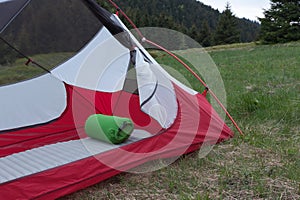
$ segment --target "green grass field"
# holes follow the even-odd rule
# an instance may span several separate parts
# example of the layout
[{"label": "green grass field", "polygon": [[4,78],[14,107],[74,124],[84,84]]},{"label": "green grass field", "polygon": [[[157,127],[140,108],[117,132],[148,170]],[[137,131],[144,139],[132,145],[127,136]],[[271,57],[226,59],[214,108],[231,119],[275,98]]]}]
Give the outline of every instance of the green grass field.
[{"label": "green grass field", "polygon": [[[266,46],[252,44],[228,47],[215,47],[207,50],[219,68],[227,91],[227,98],[228,109],[244,132],[245,136],[236,135],[233,139],[215,146],[206,157],[200,158],[198,151],[184,156],[168,167],[151,173],[139,174],[123,173],[108,180],[63,198],[61,199],[220,199],[300,199],[300,78],[300,42],[286,44]],[[163,53],[155,53],[156,59],[169,66],[176,63]],[[191,85],[199,85],[196,81]]]},{"label": "green grass field", "polygon": [[[183,156],[170,166],[154,172],[142,174],[123,173],[91,187],[62,198],[62,200],[87,199],[284,199],[300,199],[300,42],[275,45],[257,45],[253,44],[216,47],[208,49],[209,53],[221,72],[227,94],[227,108],[244,132],[245,136],[240,136],[228,120],[226,121],[236,133],[235,138],[215,146],[206,157],[202,158],[198,152]],[[177,69],[182,67],[162,52],[154,52],[156,60],[169,66],[174,65]],[[187,76],[194,87],[200,90],[199,83],[191,77]],[[7,81],[3,76],[8,77],[1,70],[0,80]],[[180,73],[189,73],[180,68]]]}]

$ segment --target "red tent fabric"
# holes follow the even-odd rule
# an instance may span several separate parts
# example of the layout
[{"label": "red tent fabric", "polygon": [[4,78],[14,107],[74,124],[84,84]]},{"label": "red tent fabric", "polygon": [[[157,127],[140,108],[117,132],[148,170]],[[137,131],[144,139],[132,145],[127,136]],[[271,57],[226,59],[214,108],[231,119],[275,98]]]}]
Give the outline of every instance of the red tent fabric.
[{"label": "red tent fabric", "polygon": [[[148,161],[179,156],[197,150],[204,143],[216,144],[233,136],[233,133],[216,112],[203,95],[187,87],[168,74],[134,38],[127,30],[118,17],[99,7],[93,0],[59,0],[58,4],[44,0],[12,0],[0,2],[0,38],[6,48],[19,54],[17,58],[24,57],[32,64],[44,70],[48,73],[26,81],[0,87],[0,197],[4,199],[53,199],[73,192],[104,180]],[[93,113],[130,118],[134,124],[134,131],[127,141],[118,146],[89,138],[84,129],[87,118]],[[50,71],[43,67],[44,63],[28,57],[29,54],[47,58],[51,56],[55,57],[55,62],[47,59],[54,68]],[[72,31],[66,30],[65,33],[72,33],[68,38],[59,31],[66,23],[74,26]],[[49,14],[47,8],[55,15],[49,26],[45,26],[48,20],[40,21]],[[49,45],[37,43],[30,48],[26,42],[36,40],[49,41]],[[35,15],[35,23],[20,23],[30,15]],[[41,31],[46,27],[51,27],[56,30],[50,34]],[[42,4],[47,9],[31,12]],[[69,9],[67,14],[62,7],[67,5]],[[95,24],[94,30],[86,31],[85,28],[91,28]],[[80,16],[75,24],[73,17]],[[56,55],[65,58],[57,61]],[[89,33],[81,39],[84,32]],[[80,23],[89,23],[79,27]],[[18,24],[23,24],[21,30]]]}]

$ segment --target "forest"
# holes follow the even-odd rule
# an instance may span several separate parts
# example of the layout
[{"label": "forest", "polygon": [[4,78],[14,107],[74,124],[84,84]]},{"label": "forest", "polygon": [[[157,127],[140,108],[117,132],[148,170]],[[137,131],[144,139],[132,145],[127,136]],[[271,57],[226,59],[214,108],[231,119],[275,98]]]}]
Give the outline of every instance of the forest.
[{"label": "forest", "polygon": [[[222,15],[219,11],[196,0],[149,0],[145,1],[135,0],[128,0],[124,1],[120,0],[113,1],[127,14],[138,27],[164,27],[184,33],[193,38],[203,46],[210,46],[218,44],[224,44],[229,42],[215,41],[215,37],[219,24],[220,19]],[[244,18],[242,19],[235,17],[233,13],[231,13],[233,17],[231,23],[236,24],[236,28],[237,40],[231,43],[240,42],[251,42],[258,39],[260,30],[260,25],[258,22],[249,20]],[[112,12],[116,10],[110,5],[108,1],[102,0],[98,0],[98,3]],[[228,5],[224,5],[225,8]]]},{"label": "forest", "polygon": [[[0,65],[12,63],[16,57],[32,56],[38,54],[47,54],[55,52],[77,52],[91,39],[102,26],[95,16],[83,5],[83,1],[40,0],[31,2],[0,35]],[[195,0],[149,0],[145,1],[131,0],[123,1],[119,0],[115,0],[121,9],[135,22],[138,27],[163,27],[184,33],[194,39],[203,46],[243,42],[250,42],[256,40],[258,37],[260,27],[259,23],[244,19],[239,19],[234,16],[230,9],[230,5],[226,5],[226,12],[221,13],[218,11]],[[116,9],[106,0],[98,0],[97,2],[102,6],[112,12],[116,12]],[[46,61],[39,61],[44,65],[50,65],[54,67],[60,60],[56,62],[42,63]],[[230,25],[230,29],[226,26],[225,22]],[[127,24],[129,29],[133,27]],[[12,52],[12,46],[16,51]],[[233,38],[230,34],[234,33]]]}]

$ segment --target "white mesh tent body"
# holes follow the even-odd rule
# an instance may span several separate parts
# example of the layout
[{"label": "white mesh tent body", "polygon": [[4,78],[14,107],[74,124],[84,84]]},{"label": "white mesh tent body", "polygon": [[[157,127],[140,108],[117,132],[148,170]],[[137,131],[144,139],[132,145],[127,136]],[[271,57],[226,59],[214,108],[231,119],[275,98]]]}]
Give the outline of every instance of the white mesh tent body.
[{"label": "white mesh tent body", "polygon": [[[204,96],[195,91],[180,84],[163,69],[132,36],[118,18],[89,0],[11,0],[9,1],[0,1],[0,67],[6,67],[23,59],[25,64],[41,68],[48,73],[28,80],[0,87],[0,196],[5,199],[30,199],[34,198],[51,199],[59,197],[104,180],[121,172],[151,160],[177,156],[194,151],[205,141],[218,142],[233,136],[232,132],[214,110]],[[83,129],[87,119],[91,114],[100,114],[130,118],[133,122],[135,129],[127,141],[118,146],[89,138]]]}]

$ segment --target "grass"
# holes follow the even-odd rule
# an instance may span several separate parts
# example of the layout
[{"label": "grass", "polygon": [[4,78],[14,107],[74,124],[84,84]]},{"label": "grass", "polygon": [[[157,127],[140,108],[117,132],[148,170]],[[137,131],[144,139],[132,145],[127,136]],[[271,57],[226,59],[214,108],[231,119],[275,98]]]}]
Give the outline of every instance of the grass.
[{"label": "grass", "polygon": [[[215,47],[208,49],[210,55],[218,67],[223,79],[227,93],[227,101],[228,109],[244,132],[245,136],[236,135],[233,139],[215,146],[206,157],[202,158],[200,154],[196,152],[183,156],[170,166],[154,172],[142,174],[123,173],[86,189],[61,198],[62,200],[75,199],[194,199],[202,200],[215,199],[300,199],[300,67],[300,42],[295,42],[278,45],[261,45],[249,44]],[[174,62],[168,55],[160,52],[154,52],[153,54],[159,62],[169,65],[174,65],[181,74],[188,74],[185,70]],[[198,83],[190,75],[186,75],[187,79],[192,80],[192,86],[198,90],[202,90]]]},{"label": "grass", "polygon": [[[24,58],[20,59],[18,59],[13,63],[2,66],[0,64],[0,86],[11,84],[26,80],[29,78],[36,77],[46,73],[45,71],[32,63],[27,64],[28,60]],[[30,59],[32,59],[43,66],[44,67],[49,70],[58,64],[64,61],[73,55],[75,53],[54,53],[50,54],[42,54],[34,56]]]},{"label": "grass", "polygon": [[[227,91],[228,107],[230,112],[244,131],[245,136],[236,135],[232,140],[215,146],[208,156],[201,159],[198,152],[183,156],[170,166],[155,172],[144,174],[136,174],[124,173],[96,185],[62,198],[66,199],[197,199],[201,200],[214,199],[300,199],[300,193],[300,100],[300,42],[266,46],[253,44],[210,48],[209,53],[220,70]],[[179,66],[166,55],[160,52],[155,52],[154,57],[163,64]],[[196,80],[192,85],[197,89]],[[182,68],[179,73],[186,73]]]}]

